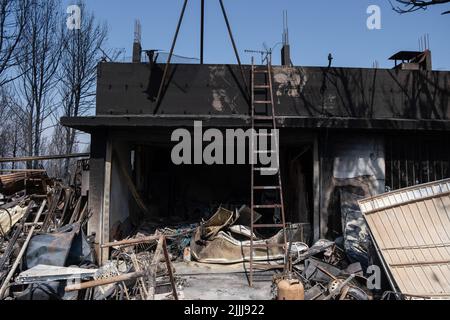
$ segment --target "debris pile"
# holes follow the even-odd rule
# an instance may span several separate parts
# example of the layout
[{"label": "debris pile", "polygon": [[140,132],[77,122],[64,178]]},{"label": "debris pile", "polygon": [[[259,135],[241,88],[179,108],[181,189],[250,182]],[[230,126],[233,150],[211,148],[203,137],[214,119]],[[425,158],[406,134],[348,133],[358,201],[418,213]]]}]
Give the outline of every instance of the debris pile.
[{"label": "debris pile", "polygon": [[[250,226],[250,209],[245,206],[234,212],[221,208],[208,220],[195,225],[181,225],[173,227],[147,228],[124,240],[103,244],[101,248],[110,250],[110,260],[102,266],[97,266],[92,239],[87,239],[83,230],[90,215],[87,211],[87,204],[79,192],[80,186],[67,187],[58,182],[53,182],[46,195],[16,195],[1,206],[2,210],[1,274],[2,298],[25,300],[31,299],[96,300],[170,300],[183,298],[183,278],[177,274],[172,262],[193,261],[198,263],[223,265],[242,264],[247,265],[250,259],[250,239],[256,244],[281,244],[285,238],[283,230],[269,238],[253,233]],[[301,285],[304,291],[303,300],[351,299],[367,300],[372,298],[365,285],[365,278],[360,264],[349,264],[343,251],[335,243],[322,240],[310,248],[304,243],[302,230],[299,225],[291,225],[286,230],[290,248],[276,246],[264,248],[256,246],[253,253],[255,261],[267,261],[273,266],[273,283],[279,286],[283,279]]]},{"label": "debris pile", "polygon": [[[3,196],[0,205],[0,299],[35,300],[174,300],[184,299],[190,273],[178,273],[176,268],[187,269],[200,265],[206,266],[204,275],[208,276],[208,270],[227,270],[236,274],[235,267],[242,268],[242,274],[248,274],[250,260],[264,262],[266,267],[258,272],[266,275],[267,293],[277,300],[361,300],[447,297],[449,290],[446,276],[437,275],[433,281],[443,289],[433,291],[429,287],[413,293],[404,281],[402,291],[396,289],[397,280],[403,275],[396,271],[400,268],[417,268],[426,263],[442,264],[448,261],[437,260],[437,254],[449,254],[436,248],[444,247],[437,236],[424,245],[407,246],[413,238],[413,231],[405,221],[402,226],[408,232],[402,235],[397,224],[381,223],[381,213],[392,208],[403,207],[404,212],[411,209],[408,202],[401,201],[390,194],[360,201],[361,210],[353,205],[345,207],[343,236],[335,241],[320,240],[310,247],[302,224],[290,224],[273,236],[263,235],[252,229],[251,210],[246,206],[233,211],[220,207],[208,220],[193,224],[167,225],[143,222],[142,226],[126,234],[124,227],[120,232],[123,240],[100,244],[100,248],[95,246],[93,236],[86,237],[87,223],[92,215],[88,208],[88,198],[77,172],[70,186],[48,178],[42,171],[37,175],[11,175],[0,177],[0,192]],[[384,275],[390,283],[383,288],[394,288],[394,292],[382,290],[379,277],[372,286],[368,266],[387,264]],[[432,184],[436,199],[447,201],[450,181]],[[420,255],[426,250],[434,254],[428,257],[430,262],[410,258],[390,255],[394,251]],[[433,199],[416,192],[414,201],[431,206]],[[443,205],[428,213],[434,217],[446,217],[447,209]],[[99,265],[97,257],[97,250],[108,250],[109,260]],[[436,234],[443,230],[438,218],[434,218]],[[401,244],[390,243],[389,234],[395,234]],[[377,228],[382,225],[397,232],[388,234]],[[262,216],[255,211],[253,220],[258,221]],[[373,245],[381,254],[372,253]],[[380,200],[387,198],[391,197],[388,204]],[[416,190],[396,191],[401,194]],[[17,186],[22,186],[22,190],[17,191]]]},{"label": "debris pile", "polygon": [[196,226],[186,226],[173,229],[166,228],[156,229],[150,237],[144,233],[138,233],[132,237],[121,241],[102,245],[102,248],[111,248],[111,259],[99,267],[94,244],[94,240],[86,237],[87,224],[91,216],[88,207],[88,199],[83,187],[80,171],[84,166],[79,164],[77,171],[70,186],[49,178],[45,173],[4,175],[0,177],[0,192],[2,196],[0,206],[0,299],[31,300],[133,300],[178,299],[177,287],[181,280],[175,278],[171,261],[184,255]]},{"label": "debris pile", "polygon": [[[283,272],[275,272],[274,279],[274,295],[279,297],[279,291],[281,280],[289,280],[291,285],[298,283],[304,292],[300,297],[307,300],[328,300],[332,299],[351,300],[369,300],[374,299],[367,287],[367,282],[361,263],[351,263],[348,259],[343,247],[334,242],[321,240],[311,247],[302,242],[302,230],[300,225],[291,224],[286,230],[288,242],[288,248],[270,245],[281,244],[284,240],[283,230],[272,237],[266,238],[251,232],[250,223],[250,209],[245,206],[235,212],[220,208],[212,218],[199,226],[193,236],[190,249],[193,260],[204,263],[219,264],[249,263],[250,259],[250,241],[252,237],[255,245],[253,253],[253,261],[263,261],[271,265],[273,270],[283,270]],[[257,246],[262,244],[270,246]]]},{"label": "debris pile", "polygon": [[[214,216],[209,220],[201,225],[196,231],[191,243],[191,252],[194,259],[199,262],[205,263],[228,264],[246,262],[250,261],[250,241],[252,238],[255,247],[253,253],[254,261],[279,260],[283,260],[285,256],[285,250],[281,247],[275,245],[284,243],[285,236],[283,229],[272,237],[267,239],[255,234],[251,230],[251,212],[249,208],[245,206],[235,212],[220,208]],[[300,232],[297,228],[292,234],[288,236],[297,245],[302,241]],[[269,245],[269,249],[258,246],[264,244]],[[262,217],[258,214],[258,218]]]},{"label": "debris pile", "polygon": [[305,290],[304,299],[307,300],[372,300],[373,296],[367,287],[367,280],[360,263],[356,263],[350,264],[344,251],[334,242],[323,240],[319,240],[316,244],[302,252],[290,252],[290,269],[279,275],[275,275],[275,284],[280,278],[289,279],[296,279],[300,280]]},{"label": "debris pile", "polygon": [[[87,204],[87,195],[83,194],[78,172],[74,175],[73,183],[69,186],[57,180],[49,179],[45,172],[41,170],[21,172],[0,176],[0,193],[2,197],[0,204],[0,299],[48,299],[58,297],[64,289],[60,282],[53,282],[52,275],[48,276],[44,273],[57,269],[53,276],[57,278],[64,274],[64,268],[70,266],[92,268],[94,261],[93,249],[83,231],[90,216]],[[61,277],[71,277],[67,274]]]},{"label": "debris pile", "polygon": [[98,269],[92,276],[92,280],[86,282],[68,285],[65,288],[66,293],[74,292],[85,293],[80,299],[89,300],[132,300],[179,299],[177,288],[178,282],[174,275],[175,271],[171,263],[171,258],[168,249],[166,236],[162,235],[157,236],[147,237],[142,237],[104,245],[105,248],[115,246],[112,255],[112,260],[107,262],[104,266]]}]

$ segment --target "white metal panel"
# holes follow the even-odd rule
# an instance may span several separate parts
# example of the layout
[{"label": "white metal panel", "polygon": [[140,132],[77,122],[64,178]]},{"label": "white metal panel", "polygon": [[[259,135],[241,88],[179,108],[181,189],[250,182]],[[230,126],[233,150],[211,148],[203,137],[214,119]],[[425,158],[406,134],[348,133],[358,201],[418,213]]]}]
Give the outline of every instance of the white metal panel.
[{"label": "white metal panel", "polygon": [[360,201],[360,208],[367,222],[383,260],[397,287],[404,295],[441,299],[450,298],[450,179],[435,182],[404,189]]}]

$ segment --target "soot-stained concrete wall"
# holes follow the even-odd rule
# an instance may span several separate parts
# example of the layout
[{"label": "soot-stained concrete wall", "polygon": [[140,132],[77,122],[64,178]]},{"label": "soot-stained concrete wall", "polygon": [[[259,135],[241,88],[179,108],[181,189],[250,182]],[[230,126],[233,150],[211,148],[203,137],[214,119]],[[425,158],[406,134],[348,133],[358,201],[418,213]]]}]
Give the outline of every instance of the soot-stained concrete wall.
[{"label": "soot-stained concrete wall", "polygon": [[[380,119],[392,118],[409,119],[450,119],[450,72],[411,71],[379,69],[300,67],[273,67],[273,80],[277,116],[295,116],[316,117],[320,116]],[[158,114],[193,115],[245,115],[249,113],[248,90],[250,83],[250,66],[244,66],[245,84],[237,65],[170,65],[167,84],[161,98]],[[135,63],[100,63],[98,69],[97,100],[97,115],[146,115],[154,113],[164,65],[154,65]]]}]

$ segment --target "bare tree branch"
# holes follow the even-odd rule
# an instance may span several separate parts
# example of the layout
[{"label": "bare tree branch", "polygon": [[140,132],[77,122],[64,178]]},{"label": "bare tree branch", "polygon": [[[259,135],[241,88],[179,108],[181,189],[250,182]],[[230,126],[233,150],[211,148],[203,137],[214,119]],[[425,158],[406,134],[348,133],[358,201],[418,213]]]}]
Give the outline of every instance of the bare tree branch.
[{"label": "bare tree branch", "polygon": [[[97,74],[97,64],[102,60],[102,52],[101,47],[104,46],[107,39],[107,25],[98,23],[92,13],[88,12],[84,1],[79,1],[77,5],[81,8],[81,14],[82,18],[80,30],[67,30],[65,36],[59,79],[60,85],[59,89],[62,97],[62,109],[63,116],[70,117],[75,117],[84,115],[93,109],[95,105],[95,90]],[[72,153],[76,145],[77,130],[69,128],[57,129],[64,133],[65,138],[64,143],[65,149],[63,153]],[[70,160],[66,160],[64,166],[64,175],[66,179],[69,175]]]},{"label": "bare tree branch", "polygon": [[[450,2],[450,0],[396,0],[394,1],[402,5],[400,8],[400,6],[396,6],[389,0],[394,11],[395,11],[401,14],[413,12],[420,10],[425,10],[429,7],[435,5],[441,5]],[[450,11],[446,11],[441,14],[449,14],[450,12]]]},{"label": "bare tree branch", "polygon": [[18,77],[8,74],[12,67],[15,67],[22,58],[20,47],[21,40],[27,21],[27,17],[29,14],[30,0],[24,0],[20,1],[14,0],[0,0],[0,87],[14,80]]},{"label": "bare tree branch", "polygon": [[50,0],[44,1],[30,0],[29,12],[19,46],[23,54],[23,58],[16,61],[19,71],[22,75],[17,84],[18,90],[21,94],[21,104],[22,111],[26,116],[26,142],[27,156],[39,156],[43,144],[43,133],[45,129],[44,122],[56,108],[53,102],[56,96],[55,84],[57,80],[56,76],[60,63],[62,52],[62,37],[64,25],[61,13],[60,0]]},{"label": "bare tree branch", "polygon": [[[0,157],[14,157],[22,155],[23,149],[22,150],[24,133],[22,125],[20,127],[21,119],[21,113],[16,111],[17,105],[13,93],[4,86],[0,88],[0,119],[2,119],[2,123],[0,127]],[[5,164],[0,164],[0,169],[6,169]],[[11,169],[15,169],[17,164],[12,164]]]}]

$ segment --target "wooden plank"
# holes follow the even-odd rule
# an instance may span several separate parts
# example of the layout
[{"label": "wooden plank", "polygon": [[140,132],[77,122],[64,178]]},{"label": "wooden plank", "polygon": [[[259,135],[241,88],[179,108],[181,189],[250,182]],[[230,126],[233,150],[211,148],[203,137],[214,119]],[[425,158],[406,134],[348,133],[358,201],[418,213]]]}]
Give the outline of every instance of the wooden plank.
[{"label": "wooden plank", "polygon": [[[103,203],[101,219],[101,233],[100,237],[101,241],[101,244],[110,242],[110,201],[111,191],[112,169],[112,158],[113,148],[112,141],[108,139],[107,144],[105,164],[104,189],[103,196]],[[100,265],[103,265],[109,258],[109,248],[100,248]]]},{"label": "wooden plank", "polygon": [[70,285],[65,287],[65,292],[71,292],[76,291],[83,290],[100,286],[121,282],[132,280],[145,276],[145,272],[135,272],[133,273],[125,274],[114,277],[103,279],[95,280],[78,284]]},{"label": "wooden plank", "polygon": [[119,247],[132,246],[140,244],[149,243],[156,241],[161,238],[159,237],[161,236],[151,236],[147,237],[139,238],[119,241],[106,243],[100,246],[102,248]]}]

